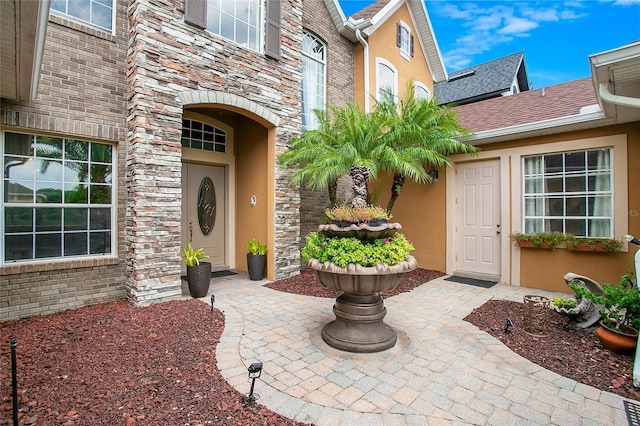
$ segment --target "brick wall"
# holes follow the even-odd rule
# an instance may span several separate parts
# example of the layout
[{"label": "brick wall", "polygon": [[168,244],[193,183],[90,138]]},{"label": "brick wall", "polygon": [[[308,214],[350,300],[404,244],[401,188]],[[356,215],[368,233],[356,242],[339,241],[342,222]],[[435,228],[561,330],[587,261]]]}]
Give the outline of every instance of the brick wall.
[{"label": "brick wall", "polygon": [[113,174],[117,179],[117,256],[112,258],[90,259],[0,266],[0,320],[6,320],[78,307],[89,304],[118,299],[126,296],[125,285],[124,204],[126,200],[123,181],[126,128],[126,61],[127,41],[126,0],[120,0],[117,5],[117,15],[114,34],[109,34],[51,15],[49,20],[38,94],[36,101],[11,101],[2,99],[0,105],[0,126],[4,130],[52,134],[58,136],[111,142],[118,147],[118,172]]},{"label": "brick wall", "polygon": [[[323,0],[303,0],[303,27],[318,36],[326,43],[327,53],[326,63],[327,79],[327,104],[342,107],[347,103],[354,100],[354,81],[355,71],[354,66],[353,43],[339,34],[327,10]],[[324,210],[328,205],[329,199],[327,191],[315,191],[301,190],[300,195],[301,199],[300,214],[301,221],[300,228],[300,247],[304,246],[304,238],[311,232],[316,231],[321,220]]]}]

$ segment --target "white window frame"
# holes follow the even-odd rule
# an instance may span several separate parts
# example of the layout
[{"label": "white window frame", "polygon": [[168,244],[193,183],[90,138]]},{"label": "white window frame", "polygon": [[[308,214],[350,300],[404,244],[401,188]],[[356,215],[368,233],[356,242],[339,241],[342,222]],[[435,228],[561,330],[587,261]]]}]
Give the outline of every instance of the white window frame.
[{"label": "white window frame", "polygon": [[[309,130],[316,129],[318,125],[317,119],[313,110],[318,109],[325,110],[326,106],[326,43],[309,31],[303,30],[303,47],[302,51],[303,59],[302,86],[302,111],[303,115],[302,120],[304,129]],[[322,86],[312,98],[316,98],[311,102],[305,101],[305,94],[309,95],[309,89],[308,85],[313,83],[311,81],[307,81],[306,77],[305,60],[315,63],[315,68],[321,72],[321,81]],[[319,48],[316,52],[309,52],[304,47],[311,46],[304,42],[306,38],[312,39]],[[317,72],[313,77],[318,77]],[[320,78],[315,78],[317,82]]]},{"label": "white window frame", "polygon": [[[522,177],[522,228],[525,233],[548,232],[560,232],[572,234],[579,238],[614,238],[614,190],[613,186],[614,160],[614,152],[611,146],[593,149],[580,149],[523,156],[521,159]],[[583,160],[584,164],[571,170],[567,164],[567,160],[572,157],[576,160]],[[573,205],[574,210],[581,206],[585,211],[569,214],[568,209]],[[550,160],[560,161],[555,167],[546,165]],[[608,226],[597,225],[597,221],[608,221]],[[576,231],[575,225],[584,225],[584,230]],[[607,160],[599,169],[597,161]],[[566,186],[574,186],[573,190]],[[527,166],[529,159],[531,167]],[[526,208],[530,203],[531,209]]]},{"label": "white window frame", "polygon": [[400,44],[399,49],[400,47],[400,53],[403,58],[409,61],[411,60],[411,29],[404,21],[400,21]]},{"label": "white window frame", "polygon": [[[261,0],[244,0],[248,3],[258,6],[258,16],[254,27],[257,31],[255,43],[257,44],[254,47],[249,41],[246,43],[238,42],[235,31],[239,19],[236,7],[234,8],[233,20],[234,26],[234,37],[230,38],[222,34],[222,26],[223,12],[217,13],[216,3],[221,4],[225,3],[228,4],[232,2],[236,6],[240,0],[207,0],[206,11],[206,31],[240,46],[260,53],[264,53],[265,17],[265,2]],[[211,25],[217,17],[217,30]],[[247,25],[251,24],[247,21]]]},{"label": "white window frame", "polygon": [[[60,260],[89,259],[115,255],[117,249],[116,245],[117,229],[116,223],[117,211],[117,146],[106,142],[96,142],[82,139],[59,136],[58,138],[63,140],[67,139],[76,140],[90,144],[96,144],[111,145],[111,182],[105,184],[111,187],[111,202],[107,204],[91,203],[91,199],[84,203],[69,203],[64,200],[64,194],[65,183],[75,183],[75,180],[65,178],[66,168],[63,170],[61,179],[50,182],[62,184],[62,200],[58,203],[38,203],[37,199],[30,202],[24,201],[5,202],[5,190],[8,186],[4,181],[6,173],[3,172],[3,183],[0,189],[0,239],[0,265],[5,266],[9,265],[48,262]],[[109,252],[93,254],[89,253],[78,255],[68,255],[44,257],[37,257],[5,261],[5,207],[20,208],[29,208],[33,211],[38,208],[81,209],[86,209],[88,214],[91,208],[105,209],[110,208],[109,230],[110,234],[110,248]],[[34,138],[44,135],[22,131],[0,132],[0,165],[5,171],[5,137],[7,133],[21,134]],[[65,230],[63,226],[60,230],[52,230],[52,234],[60,233],[62,235],[74,231]],[[90,158],[86,161],[89,167],[93,164],[102,165],[106,162],[95,162]],[[89,234],[87,242],[90,246],[91,226],[88,222],[86,230]],[[31,232],[23,231],[24,236],[28,234],[34,237],[38,234],[34,228]],[[76,160],[62,158],[62,161],[79,162]],[[90,179],[84,183],[91,188]],[[16,154],[6,154],[11,157]],[[33,158],[31,155],[23,158]],[[34,185],[39,181],[34,180]],[[101,186],[99,181],[96,186]],[[85,163],[81,159],[79,163]]]},{"label": "white window frame", "polygon": [[388,68],[393,73],[392,92],[393,96],[397,99],[398,95],[398,72],[396,68],[392,63],[385,59],[381,58],[376,58],[376,99],[380,101],[382,98],[382,90],[384,90],[381,84],[381,80],[380,71],[382,66]]},{"label": "white window frame", "polygon": [[[69,3],[88,2],[90,9],[96,3],[99,5],[105,3],[94,0],[52,0],[50,6],[50,12],[52,15],[59,16],[72,21],[106,32],[112,35],[115,35],[116,9],[117,5],[116,0],[109,0],[111,3],[111,28],[107,28],[92,22],[91,20],[86,20],[68,13],[68,7]],[[67,13],[53,8],[55,1],[65,2]]]},{"label": "white window frame", "polygon": [[[183,117],[183,121],[181,143],[183,148],[189,148],[212,152],[226,154],[228,149],[227,138],[227,132],[213,125],[196,119],[192,119]],[[199,129],[194,129],[194,123],[201,128]],[[210,140],[204,135],[212,135]]]},{"label": "white window frame", "polygon": [[416,99],[422,99],[424,98],[418,96],[418,89],[422,89],[423,90],[427,93],[427,97],[424,99],[431,100],[431,92],[428,87],[424,84],[420,82],[416,81],[414,84]]}]

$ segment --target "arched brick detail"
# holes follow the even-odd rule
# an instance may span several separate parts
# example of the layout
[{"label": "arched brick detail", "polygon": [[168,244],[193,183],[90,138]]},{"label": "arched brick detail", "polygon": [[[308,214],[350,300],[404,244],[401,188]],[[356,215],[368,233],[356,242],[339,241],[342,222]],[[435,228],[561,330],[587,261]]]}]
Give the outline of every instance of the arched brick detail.
[{"label": "arched brick detail", "polygon": [[199,104],[214,104],[227,106],[235,110],[243,110],[260,121],[268,123],[270,127],[277,127],[279,123],[280,119],[276,114],[255,102],[240,96],[234,94],[222,92],[205,90],[200,90],[196,91],[187,91],[179,93],[179,98],[183,106]]}]

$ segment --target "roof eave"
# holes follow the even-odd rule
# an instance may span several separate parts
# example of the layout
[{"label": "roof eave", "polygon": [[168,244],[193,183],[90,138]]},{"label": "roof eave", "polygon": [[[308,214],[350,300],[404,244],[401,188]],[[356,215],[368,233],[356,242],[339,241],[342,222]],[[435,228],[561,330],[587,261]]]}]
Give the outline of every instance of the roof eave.
[{"label": "roof eave", "polygon": [[50,0],[26,1],[12,0],[0,2],[0,14],[9,19],[14,19],[15,31],[13,35],[14,44],[8,47],[3,44],[3,69],[6,73],[4,77],[10,80],[8,86],[2,85],[2,91],[0,97],[16,100],[35,100],[37,93],[47,28]]},{"label": "roof eave", "polygon": [[616,124],[610,119],[608,119],[602,111],[592,111],[564,117],[557,118],[519,125],[477,132],[462,139],[465,142],[475,145],[479,145],[517,139],[521,139],[545,135],[557,134],[577,130],[582,130]]}]

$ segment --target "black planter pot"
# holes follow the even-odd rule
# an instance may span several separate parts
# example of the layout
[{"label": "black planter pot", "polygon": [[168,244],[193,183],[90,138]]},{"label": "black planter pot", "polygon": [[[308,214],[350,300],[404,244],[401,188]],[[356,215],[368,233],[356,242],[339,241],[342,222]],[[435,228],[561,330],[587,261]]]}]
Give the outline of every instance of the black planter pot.
[{"label": "black planter pot", "polygon": [[206,296],[209,289],[211,277],[211,262],[200,262],[200,265],[191,266],[187,266],[187,278],[190,294],[193,298],[201,298]]},{"label": "black planter pot", "polygon": [[266,255],[254,255],[250,253],[247,253],[247,261],[248,271],[250,279],[255,281],[263,279],[265,277],[266,261]]}]

